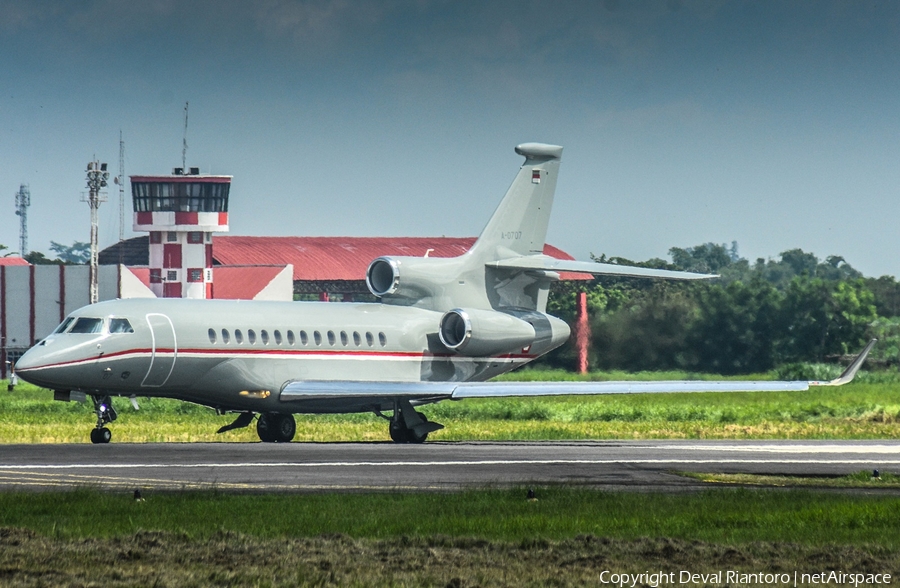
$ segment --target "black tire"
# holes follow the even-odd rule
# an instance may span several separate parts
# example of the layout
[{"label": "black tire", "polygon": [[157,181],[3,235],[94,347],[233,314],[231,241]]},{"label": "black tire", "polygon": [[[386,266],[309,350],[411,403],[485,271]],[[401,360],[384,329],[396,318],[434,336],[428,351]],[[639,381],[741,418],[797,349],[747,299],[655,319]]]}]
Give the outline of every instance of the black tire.
[{"label": "black tire", "polygon": [[396,424],[392,420],[389,427],[389,433],[392,440],[396,443],[406,443],[410,442],[411,431],[401,424]]},{"label": "black tire", "polygon": [[267,443],[275,442],[274,429],[274,422],[273,415],[263,413],[258,416],[257,423],[257,432],[259,437],[262,442],[269,442]]},{"label": "black tire", "polygon": [[296,430],[296,423],[292,414],[277,414],[273,416],[274,426],[272,430],[273,437],[276,442],[285,443],[289,442],[294,438]]},{"label": "black tire", "polygon": [[110,442],[112,436],[110,431],[107,427],[96,429],[91,430],[90,437],[92,444],[106,444]]}]

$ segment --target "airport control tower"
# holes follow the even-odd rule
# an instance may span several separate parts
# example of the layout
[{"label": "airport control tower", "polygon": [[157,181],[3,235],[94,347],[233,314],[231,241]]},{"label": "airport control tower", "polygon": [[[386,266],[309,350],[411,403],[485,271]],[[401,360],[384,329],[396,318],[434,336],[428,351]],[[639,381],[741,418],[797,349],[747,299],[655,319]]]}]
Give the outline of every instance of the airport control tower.
[{"label": "airport control tower", "polygon": [[232,176],[201,175],[198,168],[191,167],[186,172],[184,168],[174,168],[172,176],[130,176],[134,211],[134,230],[149,232],[149,254],[150,288],[158,297],[203,299],[212,297],[213,274],[212,267],[212,232],[228,232],[228,198]]}]

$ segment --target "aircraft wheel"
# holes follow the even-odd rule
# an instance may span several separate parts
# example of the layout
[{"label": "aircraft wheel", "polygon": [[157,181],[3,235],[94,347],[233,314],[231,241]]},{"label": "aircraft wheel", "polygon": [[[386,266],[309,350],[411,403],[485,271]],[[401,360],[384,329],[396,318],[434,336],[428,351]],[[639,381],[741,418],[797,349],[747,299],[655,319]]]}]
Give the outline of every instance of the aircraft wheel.
[{"label": "aircraft wheel", "polygon": [[274,431],[274,415],[264,413],[259,415],[257,422],[257,432],[259,437],[262,442],[267,442],[271,443],[276,441]]},{"label": "aircraft wheel", "polygon": [[104,427],[98,429],[96,428],[91,430],[90,437],[92,444],[105,444],[110,442],[111,438],[111,432],[108,428]]},{"label": "aircraft wheel", "polygon": [[274,426],[272,430],[274,441],[283,443],[290,442],[294,437],[296,430],[296,423],[292,414],[278,414],[274,416]]},{"label": "aircraft wheel", "polygon": [[[423,443],[427,439],[428,433],[418,435],[411,429],[407,428],[403,422],[396,422],[392,420],[389,427],[390,438],[397,443]],[[415,412],[424,422],[428,422],[427,416],[420,412]]]},{"label": "aircraft wheel", "polygon": [[396,424],[392,421],[389,427],[389,433],[392,440],[396,443],[406,443],[410,441],[409,436],[410,438],[411,431],[401,424]]}]

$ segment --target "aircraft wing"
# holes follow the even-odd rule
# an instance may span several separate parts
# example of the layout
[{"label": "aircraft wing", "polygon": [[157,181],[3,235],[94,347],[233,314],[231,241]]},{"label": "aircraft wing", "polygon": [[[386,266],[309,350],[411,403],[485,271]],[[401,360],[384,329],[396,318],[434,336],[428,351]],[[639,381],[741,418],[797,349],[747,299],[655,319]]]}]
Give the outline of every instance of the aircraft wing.
[{"label": "aircraft wing", "polygon": [[720,277],[714,274],[702,274],[682,271],[666,270],[571,260],[562,260],[542,255],[534,255],[489,262],[485,266],[503,269],[540,270],[563,272],[586,273],[596,275],[611,275],[633,277],[679,279],[685,280],[708,279]]},{"label": "aircraft wing", "polygon": [[296,381],[288,383],[281,393],[280,400],[333,399],[351,397],[365,397],[388,398],[404,397],[411,400],[431,399],[435,400],[473,398],[527,396],[626,394],[697,392],[735,392],[800,391],[822,386],[839,386],[851,382],[877,340],[872,339],[862,351],[837,379],[826,381],[627,381],[561,382],[369,382],[343,381]]}]

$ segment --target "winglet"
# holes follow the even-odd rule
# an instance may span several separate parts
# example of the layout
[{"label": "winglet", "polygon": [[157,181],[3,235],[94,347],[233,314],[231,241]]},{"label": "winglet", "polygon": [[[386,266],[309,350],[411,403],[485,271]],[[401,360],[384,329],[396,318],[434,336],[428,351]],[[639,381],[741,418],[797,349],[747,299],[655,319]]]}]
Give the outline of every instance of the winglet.
[{"label": "winglet", "polygon": [[863,350],[845,370],[839,377],[830,381],[812,381],[808,382],[809,386],[840,386],[848,383],[853,380],[856,374],[866,359],[869,353],[878,339],[872,338]]}]

